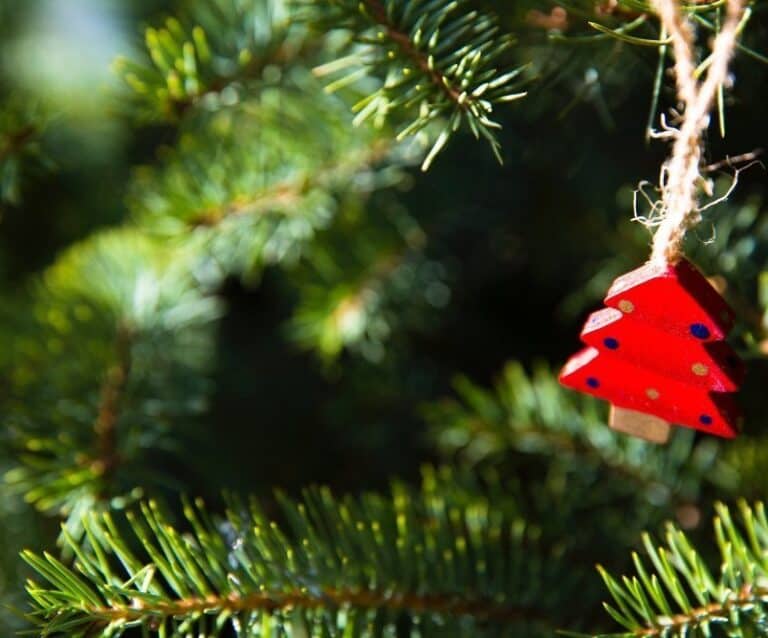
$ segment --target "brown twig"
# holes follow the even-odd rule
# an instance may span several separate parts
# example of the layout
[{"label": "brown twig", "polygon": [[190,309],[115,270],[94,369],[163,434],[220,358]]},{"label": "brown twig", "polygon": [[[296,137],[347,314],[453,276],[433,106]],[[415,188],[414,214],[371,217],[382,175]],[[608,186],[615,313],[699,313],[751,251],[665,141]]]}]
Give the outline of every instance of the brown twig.
[{"label": "brown twig", "polygon": [[734,168],[736,165],[754,161],[764,153],[763,149],[756,149],[753,151],[734,156],[728,156],[723,160],[707,165],[701,168],[701,173],[707,173],[714,172],[723,168]]},{"label": "brown twig", "polygon": [[209,227],[216,225],[226,218],[237,215],[252,214],[269,211],[299,201],[305,186],[305,180],[296,180],[276,184],[266,191],[252,197],[244,197],[236,198],[226,204],[207,209],[194,214],[189,224],[194,227],[204,226]]},{"label": "brown twig", "polygon": [[391,21],[387,15],[385,7],[380,0],[363,0],[364,5],[369,9],[372,18],[385,29],[388,38],[397,44],[406,56],[411,59],[422,72],[430,78],[432,82],[442,90],[449,99],[463,108],[467,108],[467,104],[461,98],[461,92],[452,86],[445,75],[429,63],[428,58],[414,46],[409,36],[398,29]]},{"label": "brown twig", "polygon": [[391,149],[390,143],[383,141],[376,141],[357,156],[337,162],[331,162],[317,168],[311,176],[301,173],[291,179],[273,184],[261,192],[250,196],[241,196],[223,204],[194,213],[190,218],[189,225],[193,227],[205,227],[214,226],[227,218],[238,215],[257,214],[270,211],[277,207],[282,207],[299,202],[302,196],[311,188],[322,185],[348,170],[352,166],[359,168],[373,166],[384,158]]},{"label": "brown twig", "polygon": [[675,615],[665,618],[663,623],[659,622],[656,626],[639,629],[633,633],[637,636],[649,637],[670,635],[676,629],[680,629],[687,626],[699,626],[706,621],[710,621],[715,618],[728,618],[734,608],[752,605],[765,601],[768,596],[768,588],[746,584],[732,596],[721,603],[715,603],[691,609],[688,613]]},{"label": "brown twig", "polygon": [[94,431],[96,435],[96,459],[92,461],[92,467],[102,477],[110,475],[115,469],[119,462],[117,425],[120,417],[120,409],[124,396],[129,377],[132,364],[131,351],[132,340],[130,331],[122,326],[118,330],[115,347],[117,356],[115,364],[107,371],[101,389],[101,397],[98,414],[94,427]]},{"label": "brown twig", "polygon": [[462,594],[420,594],[328,588],[319,593],[296,591],[273,593],[260,592],[242,596],[235,594],[224,596],[193,597],[166,602],[137,599],[130,604],[88,609],[87,612],[108,622],[122,621],[126,622],[137,621],[152,616],[163,619],[194,614],[223,611],[234,613],[250,611],[260,611],[268,613],[296,608],[313,609],[328,607],[350,607],[370,609],[385,609],[418,613],[437,613],[454,616],[471,616],[482,619],[504,622],[536,621],[543,622],[548,618],[543,612],[527,607],[501,603],[485,598],[472,598]]},{"label": "brown twig", "polygon": [[4,144],[0,148],[0,162],[20,150],[34,139],[39,130],[33,125],[28,125],[16,131],[9,133],[5,138]]}]

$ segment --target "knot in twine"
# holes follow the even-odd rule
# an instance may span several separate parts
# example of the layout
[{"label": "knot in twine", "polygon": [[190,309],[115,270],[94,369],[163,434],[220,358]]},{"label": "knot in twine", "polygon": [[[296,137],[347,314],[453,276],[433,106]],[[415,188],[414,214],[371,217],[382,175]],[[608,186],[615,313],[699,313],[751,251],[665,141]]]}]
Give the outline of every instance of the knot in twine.
[{"label": "knot in twine", "polygon": [[671,154],[662,167],[660,188],[661,192],[661,221],[654,236],[650,261],[661,265],[677,263],[682,257],[682,243],[687,230],[699,223],[701,216],[698,204],[698,189],[704,134],[709,124],[710,113],[718,88],[726,81],[729,64],[735,50],[744,12],[744,0],[726,0],[726,17],[712,47],[707,74],[703,80],[697,80],[694,49],[695,35],[690,20],[683,14],[677,0],[652,0],[652,5],[658,13],[664,31],[671,39],[675,60],[675,70],[678,101],[683,109],[681,123],[678,129],[669,129],[669,133],[674,141]]}]

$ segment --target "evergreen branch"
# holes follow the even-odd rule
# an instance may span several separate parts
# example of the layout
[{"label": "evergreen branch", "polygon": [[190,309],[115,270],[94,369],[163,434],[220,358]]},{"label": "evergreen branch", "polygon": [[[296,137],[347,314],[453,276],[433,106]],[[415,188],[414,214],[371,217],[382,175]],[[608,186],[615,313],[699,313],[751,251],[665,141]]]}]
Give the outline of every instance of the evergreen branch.
[{"label": "evergreen branch", "polygon": [[265,71],[274,66],[281,67],[300,56],[306,44],[299,29],[291,30],[288,11],[282,0],[246,0],[239,2],[224,0],[191,0],[182,16],[168,18],[163,27],[148,27],[145,33],[146,56],[136,62],[122,57],[115,61],[114,68],[130,91],[133,103],[140,115],[151,120],[161,119],[179,121],[192,107],[205,103],[219,106],[239,101],[244,88],[255,82],[267,86],[273,83],[265,77]]},{"label": "evergreen branch", "polygon": [[[259,627],[280,633],[290,627],[307,635],[356,637],[388,635],[405,613],[420,628],[420,636],[441,636],[453,626],[468,635],[492,635],[506,627],[552,632],[547,620],[555,595],[542,602],[538,584],[557,576],[551,557],[541,556],[525,526],[493,510],[481,495],[462,507],[452,501],[449,485],[437,492],[425,485],[420,494],[396,485],[391,499],[370,494],[357,498],[335,499],[327,489],[309,489],[299,503],[280,496],[283,527],[269,520],[254,501],[247,507],[233,502],[224,520],[208,516],[201,503],[184,505],[187,531],[175,527],[153,502],[142,506],[140,512],[127,514],[131,535],[125,535],[110,514],[93,514],[84,521],[88,544],[66,537],[66,543],[77,559],[71,568],[52,556],[25,552],[23,556],[45,583],[27,585],[34,609],[29,617],[45,635],[107,635],[116,638],[132,627],[141,627],[147,636],[224,635],[250,636]],[[129,549],[137,544],[148,560]]]},{"label": "evergreen branch", "polygon": [[652,39],[636,37],[627,33],[625,29],[610,29],[598,23],[592,22],[588,22],[589,26],[602,33],[618,40],[641,46],[662,47],[671,43],[671,38]]},{"label": "evergreen branch", "polygon": [[501,125],[491,118],[495,106],[521,98],[526,94],[513,90],[523,67],[505,71],[500,66],[513,42],[512,37],[500,34],[495,18],[476,11],[469,11],[465,0],[417,0],[407,3],[390,0],[335,0],[322,6],[303,0],[307,19],[323,30],[342,27],[352,32],[352,40],[365,48],[317,68],[318,75],[345,73],[328,86],[328,90],[336,90],[354,83],[364,74],[377,77],[380,83],[377,89],[355,104],[356,122],[370,121],[379,124],[394,114],[408,122],[400,128],[399,139],[415,134],[444,118],[422,166],[426,170],[454,132],[465,122],[476,137],[486,139],[501,162],[500,146],[495,131]]},{"label": "evergreen branch", "polygon": [[213,322],[220,312],[216,300],[202,296],[193,285],[180,254],[160,249],[133,230],[106,232],[70,249],[44,274],[29,301],[24,321],[3,323],[0,327],[11,334],[0,364],[8,388],[2,402],[5,423],[21,451],[19,466],[6,473],[6,482],[40,510],[67,517],[74,532],[84,511],[116,496],[124,496],[157,480],[144,464],[147,448],[157,452],[171,448],[170,429],[182,418],[188,428],[192,417],[203,409],[209,388],[207,376],[213,344]]},{"label": "evergreen branch", "polygon": [[361,216],[354,213],[340,217],[328,230],[319,233],[297,268],[290,272],[299,293],[299,302],[288,327],[289,335],[303,347],[314,349],[329,364],[345,349],[358,353],[370,361],[380,362],[394,350],[397,331],[422,324],[450,300],[450,290],[445,282],[445,270],[442,265],[426,256],[426,236],[415,220],[395,207],[387,207],[376,215]]},{"label": "evergreen branch", "polygon": [[98,455],[98,472],[105,476],[109,476],[114,470],[119,462],[117,432],[121,406],[127,387],[131,370],[132,358],[131,350],[132,342],[132,336],[127,328],[120,326],[117,330],[116,344],[117,358],[116,363],[108,370],[101,389],[101,399],[94,429],[97,439],[96,447]]},{"label": "evergreen branch", "polygon": [[400,49],[405,56],[440,90],[445,94],[448,99],[456,103],[456,105],[465,110],[469,108],[469,102],[462,100],[461,92],[454,87],[447,76],[430,62],[428,56],[421,52],[411,40],[408,33],[399,30],[388,14],[385,5],[379,0],[363,0],[363,4],[374,21],[380,26],[384,28],[386,37],[392,40]]},{"label": "evergreen branch", "polygon": [[47,116],[43,113],[42,108],[36,105],[30,106],[29,102],[15,97],[0,106],[0,203],[18,204],[21,197],[20,192],[22,176],[30,164],[35,167],[51,164],[43,158],[40,149],[40,137],[47,124]]},{"label": "evergreen branch", "polygon": [[346,204],[366,198],[371,191],[400,181],[396,166],[411,163],[412,150],[382,139],[371,130],[351,131],[348,112],[338,99],[324,95],[311,76],[295,72],[293,88],[270,89],[263,92],[257,105],[245,110],[222,113],[213,120],[208,131],[193,138],[184,138],[179,148],[168,155],[160,168],[137,171],[129,204],[137,221],[152,231],[191,244],[222,276],[235,275],[247,278],[257,275],[265,264],[294,261],[319,229],[326,227]]},{"label": "evergreen branch", "polygon": [[666,532],[666,547],[655,547],[649,535],[644,535],[644,546],[652,566],[648,567],[638,555],[633,555],[636,576],[622,578],[621,583],[601,567],[600,572],[615,604],[605,606],[610,615],[627,630],[624,636],[661,636],[665,637],[727,635],[738,630],[740,635],[763,635],[768,589],[765,585],[766,571],[764,557],[768,549],[768,521],[763,503],[758,502],[752,507],[743,501],[739,504],[740,522],[735,522],[728,507],[718,503],[714,527],[721,560],[719,574],[710,571],[700,554],[683,532],[670,525]]},{"label": "evergreen branch", "polygon": [[346,156],[319,166],[310,174],[297,174],[284,181],[269,185],[261,191],[250,196],[236,196],[233,200],[190,214],[189,226],[215,227],[232,216],[247,215],[263,215],[274,213],[290,215],[292,209],[298,207],[307,193],[317,189],[330,189],[341,180],[349,179],[350,173],[370,171],[389,155],[390,145],[375,140],[370,147],[362,149],[360,153],[352,157]]},{"label": "evergreen branch", "polygon": [[[358,346],[373,359],[380,360],[383,350],[374,345],[378,340],[370,334],[372,322],[382,323],[381,308],[382,297],[380,289],[405,260],[405,254],[386,254],[371,264],[369,270],[363,266],[362,276],[357,270],[351,273],[333,272],[342,277],[341,281],[329,281],[323,277],[300,290],[303,298],[289,326],[289,335],[302,346],[316,348],[320,355],[329,360],[338,356],[344,347]],[[349,275],[356,279],[361,275],[362,281],[349,282]]]},{"label": "evergreen branch", "polygon": [[0,145],[0,162],[24,149],[38,134],[38,129],[30,123],[19,129],[5,134],[2,145]]},{"label": "evergreen branch", "polygon": [[607,426],[601,403],[591,398],[563,390],[548,367],[538,366],[530,377],[518,362],[509,362],[493,390],[482,389],[463,377],[455,383],[460,400],[448,399],[427,405],[424,412],[439,446],[446,452],[458,456],[473,465],[498,461],[514,453],[545,455],[553,464],[565,464],[571,471],[589,472],[596,468],[621,476],[617,486],[632,486],[632,491],[647,490],[659,497],[659,486],[665,485],[665,498],[674,502],[696,498],[703,480],[729,481],[727,468],[715,462],[716,444],[710,441],[694,444],[692,433],[679,431],[667,449],[661,450],[642,441],[612,432]]},{"label": "evergreen branch", "polygon": [[153,617],[163,623],[172,618],[219,614],[233,615],[248,612],[273,614],[298,608],[305,610],[324,610],[330,608],[352,608],[360,610],[382,610],[411,613],[415,615],[437,614],[443,616],[467,616],[499,623],[516,623],[534,620],[545,620],[535,610],[500,604],[490,599],[465,600],[458,594],[441,595],[437,594],[402,593],[381,591],[360,591],[356,589],[329,589],[314,592],[298,589],[292,592],[273,594],[257,592],[245,595],[190,597],[168,602],[153,600],[135,600],[127,605],[116,605],[109,607],[85,607],[83,611],[97,620],[94,626],[100,621],[105,624],[124,624],[129,626]]}]

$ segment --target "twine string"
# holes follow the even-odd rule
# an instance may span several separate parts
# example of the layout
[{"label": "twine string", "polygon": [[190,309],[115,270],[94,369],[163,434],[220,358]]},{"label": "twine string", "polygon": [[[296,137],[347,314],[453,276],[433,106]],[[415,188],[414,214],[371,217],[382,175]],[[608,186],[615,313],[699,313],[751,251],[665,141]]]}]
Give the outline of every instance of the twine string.
[{"label": "twine string", "polygon": [[679,128],[668,129],[673,142],[672,152],[661,169],[661,219],[653,240],[651,261],[662,265],[676,263],[682,256],[682,244],[686,231],[702,220],[698,203],[698,183],[702,179],[700,171],[704,134],[709,124],[709,116],[718,89],[727,79],[728,67],[735,50],[741,21],[744,11],[744,0],[726,0],[726,14],[720,31],[715,38],[706,77],[702,80],[696,79],[695,50],[695,34],[690,21],[681,11],[678,0],[651,0],[664,28],[671,37],[675,61],[675,72],[678,99],[683,110]]}]

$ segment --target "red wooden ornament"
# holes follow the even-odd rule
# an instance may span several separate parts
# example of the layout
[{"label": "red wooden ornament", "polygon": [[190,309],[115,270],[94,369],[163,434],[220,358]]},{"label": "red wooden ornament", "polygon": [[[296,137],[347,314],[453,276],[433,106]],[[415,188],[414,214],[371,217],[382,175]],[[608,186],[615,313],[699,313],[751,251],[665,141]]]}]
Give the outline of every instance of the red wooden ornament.
[{"label": "red wooden ornament", "polygon": [[673,423],[728,438],[735,437],[741,416],[734,394],[744,378],[744,365],[733,350],[723,340],[735,321],[733,312],[705,278],[688,261],[682,260],[674,265],[646,265],[618,278],[609,290],[605,302],[608,307],[591,314],[580,336],[588,347],[572,357],[561,371],[560,382],[568,387],[606,399],[618,407],[653,415]]}]

